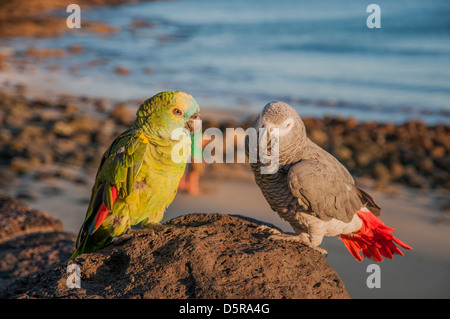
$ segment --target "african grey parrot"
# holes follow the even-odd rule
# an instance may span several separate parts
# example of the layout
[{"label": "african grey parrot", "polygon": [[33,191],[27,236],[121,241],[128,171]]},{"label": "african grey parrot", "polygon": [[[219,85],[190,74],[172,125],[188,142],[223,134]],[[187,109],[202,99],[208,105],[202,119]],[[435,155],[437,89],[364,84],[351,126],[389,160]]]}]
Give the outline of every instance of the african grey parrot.
[{"label": "african grey parrot", "polygon": [[[270,206],[283,219],[289,222],[297,235],[278,233],[271,236],[272,239],[295,240],[326,254],[325,250],[319,247],[324,236],[339,236],[355,259],[361,262],[365,256],[378,262],[383,260],[381,255],[391,259],[394,254],[404,255],[395,244],[407,249],[413,249],[392,235],[393,229],[387,226],[378,218],[381,209],[369,194],[356,187],[352,176],[337,159],[314,143],[307,137],[305,127],[298,113],[286,103],[275,101],[266,105],[261,113],[250,126],[268,136],[266,142],[257,139],[255,143],[246,135],[246,150],[247,156],[253,151],[261,149],[259,143],[267,143],[269,156],[273,145],[278,146],[278,170],[274,173],[262,173],[262,169],[271,164],[259,159],[250,163],[256,182]],[[273,128],[278,129],[278,137],[276,132]]]}]

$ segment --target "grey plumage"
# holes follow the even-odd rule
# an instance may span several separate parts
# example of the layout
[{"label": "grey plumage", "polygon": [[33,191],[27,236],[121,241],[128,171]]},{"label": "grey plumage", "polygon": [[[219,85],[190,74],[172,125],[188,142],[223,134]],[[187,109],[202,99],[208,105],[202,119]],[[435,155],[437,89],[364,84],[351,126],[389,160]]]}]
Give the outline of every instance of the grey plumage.
[{"label": "grey plumage", "polygon": [[[315,247],[321,243],[323,236],[333,236],[343,233],[348,233],[358,230],[361,226],[361,222],[355,213],[365,206],[375,213],[379,214],[380,208],[367,193],[356,188],[354,180],[349,172],[337,159],[310,140],[307,136],[304,124],[299,115],[293,108],[286,103],[275,101],[266,105],[262,112],[254,121],[251,126],[256,129],[263,128],[269,129],[274,128],[279,128],[279,137],[277,141],[279,149],[279,170],[274,174],[261,174],[261,168],[264,164],[259,161],[251,164],[256,182],[272,209],[289,222],[298,235],[302,237],[300,241]],[[258,146],[251,143],[247,136],[246,141],[246,152],[249,153],[250,149]]]}]

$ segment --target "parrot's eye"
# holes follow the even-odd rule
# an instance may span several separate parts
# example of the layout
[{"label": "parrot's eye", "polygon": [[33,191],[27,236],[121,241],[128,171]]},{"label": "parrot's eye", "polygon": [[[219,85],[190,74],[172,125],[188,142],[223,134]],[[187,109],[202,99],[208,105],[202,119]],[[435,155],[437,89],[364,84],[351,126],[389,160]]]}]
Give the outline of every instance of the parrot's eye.
[{"label": "parrot's eye", "polygon": [[177,117],[182,117],[183,115],[183,111],[178,108],[174,108],[173,110],[172,108],[172,113]]},{"label": "parrot's eye", "polygon": [[292,128],[295,124],[294,120],[292,118],[288,118],[287,120],[283,122],[280,126],[281,127],[280,132],[280,136],[284,136],[285,135],[292,130]]}]

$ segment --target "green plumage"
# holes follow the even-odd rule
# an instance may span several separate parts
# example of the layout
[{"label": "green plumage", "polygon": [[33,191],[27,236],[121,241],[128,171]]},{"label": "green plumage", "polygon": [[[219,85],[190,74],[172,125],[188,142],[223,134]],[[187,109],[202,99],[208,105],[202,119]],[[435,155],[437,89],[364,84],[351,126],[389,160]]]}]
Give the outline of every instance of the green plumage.
[{"label": "green plumage", "polygon": [[117,137],[103,155],[96,177],[85,219],[77,238],[76,249],[71,259],[82,253],[93,252],[109,243],[113,238],[122,235],[130,226],[139,224],[143,225],[160,222],[168,205],[172,202],[176,194],[179,182],[184,172],[186,161],[177,162],[172,159],[172,151],[175,144],[184,143],[185,149],[189,151],[190,139],[171,140],[173,130],[185,127],[192,127],[192,121],[198,118],[199,107],[196,101],[189,94],[182,92],[164,92],[154,96],[143,103],[137,111],[137,117],[135,125]]}]

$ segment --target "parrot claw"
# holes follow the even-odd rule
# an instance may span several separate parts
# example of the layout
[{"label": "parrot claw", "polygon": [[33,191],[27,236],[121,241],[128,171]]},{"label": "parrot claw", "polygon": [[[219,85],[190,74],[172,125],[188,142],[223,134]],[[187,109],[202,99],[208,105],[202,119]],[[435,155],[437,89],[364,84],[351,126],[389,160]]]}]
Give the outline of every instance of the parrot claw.
[{"label": "parrot claw", "polygon": [[327,250],[324,249],[316,246],[317,247],[310,247],[317,251],[326,258],[328,257],[328,253]]},{"label": "parrot claw", "polygon": [[[257,227],[258,230],[263,232],[264,233],[274,235],[278,235],[283,236],[283,233],[279,230],[264,224]],[[288,233],[284,233],[284,235],[290,236],[286,234]],[[296,235],[294,234],[292,233],[292,235]]]},{"label": "parrot claw", "polygon": [[309,238],[309,235],[304,233],[293,235],[288,234],[284,234],[280,232],[276,231],[279,233],[273,232],[275,233],[267,238],[270,240],[278,240],[296,242],[300,243],[318,252],[326,258],[328,256],[328,252],[324,249],[320,247],[312,245]]},{"label": "parrot claw", "polygon": [[148,229],[152,230],[156,232],[158,232],[162,231],[166,229],[171,226],[169,226],[163,225],[159,223],[141,223],[141,229]]},{"label": "parrot claw", "polygon": [[270,227],[266,225],[260,225],[257,229],[269,235],[267,238],[274,241],[280,240],[281,241],[286,241],[297,242],[309,247],[318,252],[326,258],[328,256],[328,252],[324,249],[317,246],[312,245],[308,234],[304,233],[297,234],[293,233],[284,233],[274,228]]}]

